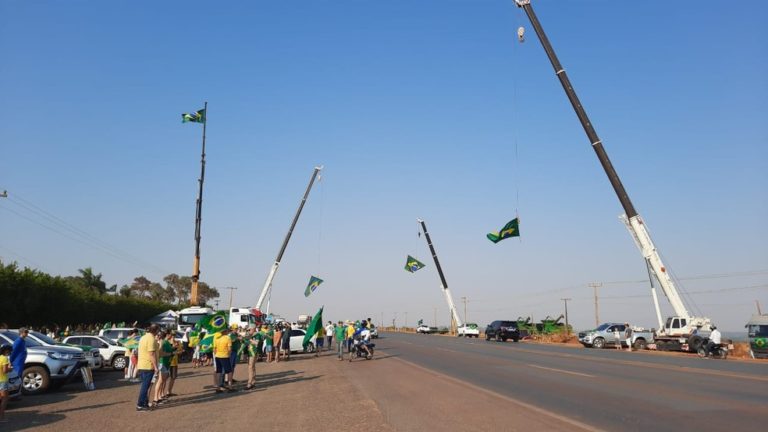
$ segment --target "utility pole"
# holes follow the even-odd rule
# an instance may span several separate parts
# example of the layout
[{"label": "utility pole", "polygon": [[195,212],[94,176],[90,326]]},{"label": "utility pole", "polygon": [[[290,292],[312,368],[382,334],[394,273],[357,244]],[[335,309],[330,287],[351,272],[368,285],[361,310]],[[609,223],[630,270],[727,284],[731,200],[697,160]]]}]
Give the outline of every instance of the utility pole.
[{"label": "utility pole", "polygon": [[467,297],[461,297],[462,300],[464,305],[464,322],[466,323],[468,322],[467,313]]},{"label": "utility pole", "polygon": [[226,287],[222,289],[226,289],[230,290],[229,305],[229,309],[233,308],[232,307],[233,297],[233,291],[238,289],[235,287]]},{"label": "utility pole", "polygon": [[397,312],[394,312],[393,325],[396,331],[397,326],[396,328]]},{"label": "utility pole", "polygon": [[437,327],[437,307],[434,307],[434,326]]},{"label": "utility pole", "polygon": [[404,327],[408,328],[407,327],[407,322],[408,312],[404,312],[405,316],[405,320]]},{"label": "utility pole", "polygon": [[560,299],[564,301],[565,309],[566,332],[567,336],[570,336],[570,332],[568,314],[567,302],[573,299],[569,298],[562,298]]},{"label": "utility pole", "polygon": [[588,286],[593,288],[594,298],[595,321],[595,326],[599,326],[600,322],[599,321],[599,316],[598,297],[598,293],[597,289],[603,285],[602,283],[590,283]]},{"label": "utility pole", "polygon": [[383,327],[384,325],[384,320],[383,316],[384,314],[385,313],[381,312],[381,319],[379,323],[379,325]]},{"label": "utility pole", "polygon": [[758,315],[762,315],[761,309],[760,305],[759,300],[755,300],[757,308],[758,314]]}]

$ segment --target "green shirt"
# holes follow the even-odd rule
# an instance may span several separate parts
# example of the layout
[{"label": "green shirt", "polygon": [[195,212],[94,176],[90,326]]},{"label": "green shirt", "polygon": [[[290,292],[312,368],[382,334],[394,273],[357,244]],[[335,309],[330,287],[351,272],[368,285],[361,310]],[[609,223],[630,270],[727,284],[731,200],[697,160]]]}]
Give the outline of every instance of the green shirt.
[{"label": "green shirt", "polygon": [[340,342],[344,341],[345,337],[345,330],[344,326],[339,326],[337,325],[334,330],[334,336],[337,342]]},{"label": "green shirt", "polygon": [[[163,340],[161,348],[162,353],[166,353],[170,354],[173,353],[173,345],[167,340]],[[171,354],[166,356],[160,356],[160,364],[170,368],[171,358]]]},{"label": "green shirt", "polygon": [[270,346],[271,347],[273,345],[274,331],[271,329],[267,331],[265,340],[266,346]]}]

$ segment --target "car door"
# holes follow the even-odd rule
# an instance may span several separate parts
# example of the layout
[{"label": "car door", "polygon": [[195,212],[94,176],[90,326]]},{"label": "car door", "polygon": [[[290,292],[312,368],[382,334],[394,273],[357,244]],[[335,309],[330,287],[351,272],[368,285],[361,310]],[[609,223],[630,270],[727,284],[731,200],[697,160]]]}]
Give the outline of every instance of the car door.
[{"label": "car door", "polygon": [[303,339],[305,335],[305,331],[300,329],[291,329],[290,345],[290,349],[292,352],[297,351],[303,351]]}]

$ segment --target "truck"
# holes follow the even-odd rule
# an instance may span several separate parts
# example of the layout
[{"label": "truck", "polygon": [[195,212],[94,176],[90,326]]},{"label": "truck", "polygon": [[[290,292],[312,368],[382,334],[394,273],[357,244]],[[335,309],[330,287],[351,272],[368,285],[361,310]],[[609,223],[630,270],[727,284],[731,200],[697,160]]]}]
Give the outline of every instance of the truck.
[{"label": "truck", "polygon": [[746,325],[750,354],[751,358],[759,358],[761,359],[768,358],[768,315],[764,314],[754,314]]},{"label": "truck", "polygon": [[257,317],[249,307],[233,307],[229,309],[229,316],[228,323],[230,326],[235,325],[241,329],[247,329],[254,328],[260,323]]},{"label": "truck", "polygon": [[[588,138],[590,144],[601,164],[619,200],[624,212],[620,217],[643,256],[651,284],[651,295],[655,308],[658,325],[658,330],[655,334],[655,348],[661,350],[679,350],[696,352],[712,328],[710,318],[692,315],[683,302],[679,292],[652,239],[646,224],[635,208],[607,154],[603,144],[576,93],[564,68],[561,64],[534,11],[530,0],[514,0],[517,6],[524,11],[533,27],[556,74]],[[667,318],[666,323],[662,319],[654,281],[655,278],[676,314]]]},{"label": "truck", "polygon": [[477,324],[473,323],[465,323],[465,324],[457,328],[457,336],[462,337],[473,337],[478,338],[480,333],[479,329]]},{"label": "truck", "polygon": [[193,327],[202,319],[207,316],[213,315],[215,312],[212,308],[208,307],[193,306],[180,310],[178,313],[178,320],[177,331],[184,333],[189,328]]},{"label": "truck", "polygon": [[[603,323],[595,329],[578,333],[578,340],[584,347],[601,349],[607,346],[615,346],[618,344],[628,344],[625,335],[627,323]],[[643,328],[630,326],[632,333],[628,343],[636,350],[645,350],[649,344],[653,343],[654,339],[653,332]],[[618,330],[619,336],[618,341],[615,335]]]}]

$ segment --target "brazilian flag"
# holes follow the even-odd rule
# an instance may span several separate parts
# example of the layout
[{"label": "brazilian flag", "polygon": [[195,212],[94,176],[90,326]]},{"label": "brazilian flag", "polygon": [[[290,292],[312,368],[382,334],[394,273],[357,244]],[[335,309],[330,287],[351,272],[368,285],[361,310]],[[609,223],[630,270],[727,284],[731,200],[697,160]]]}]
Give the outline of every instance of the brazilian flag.
[{"label": "brazilian flag", "polygon": [[320,329],[323,325],[323,321],[322,314],[324,306],[319,309],[311,321],[308,327],[302,343],[303,348],[306,349],[312,337],[319,332]]},{"label": "brazilian flag", "polygon": [[206,119],[206,113],[204,108],[193,113],[182,113],[182,123],[190,122],[199,123],[205,123]]},{"label": "brazilian flag", "polygon": [[519,237],[520,234],[519,229],[519,219],[515,218],[506,224],[499,232],[489,233],[487,234],[487,238],[494,243],[497,243],[502,240],[507,238],[514,237]]},{"label": "brazilian flag", "polygon": [[200,353],[211,353],[213,350],[213,342],[214,344],[215,335],[213,334],[209,334],[199,342],[200,349]]},{"label": "brazilian flag", "polygon": [[412,273],[417,271],[422,268],[426,266],[418,260],[409,255],[408,254],[407,260],[405,266],[405,270]]},{"label": "brazilian flag", "polygon": [[219,332],[228,327],[228,317],[226,311],[219,311],[214,314],[203,318],[200,322],[201,327],[205,329],[210,334]]},{"label": "brazilian flag", "polygon": [[323,280],[312,275],[307,286],[304,293],[305,297],[307,297],[318,288],[321,283],[323,283]]}]

